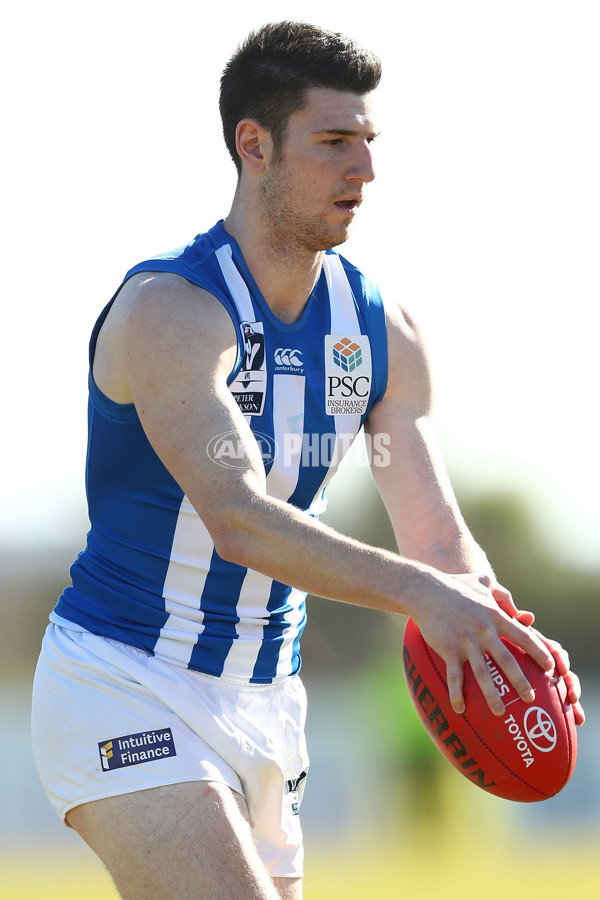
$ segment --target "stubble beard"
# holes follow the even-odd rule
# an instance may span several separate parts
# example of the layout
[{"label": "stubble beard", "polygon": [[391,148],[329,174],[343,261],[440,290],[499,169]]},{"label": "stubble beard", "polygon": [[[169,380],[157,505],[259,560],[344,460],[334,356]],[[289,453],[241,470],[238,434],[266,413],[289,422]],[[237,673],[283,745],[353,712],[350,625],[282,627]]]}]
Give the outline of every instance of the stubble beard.
[{"label": "stubble beard", "polygon": [[302,198],[288,188],[289,180],[283,164],[277,164],[265,175],[261,187],[262,212],[269,236],[269,249],[279,256],[314,255],[344,243],[349,237],[350,227],[334,226],[329,225],[315,215],[303,214],[299,209],[302,205]]}]

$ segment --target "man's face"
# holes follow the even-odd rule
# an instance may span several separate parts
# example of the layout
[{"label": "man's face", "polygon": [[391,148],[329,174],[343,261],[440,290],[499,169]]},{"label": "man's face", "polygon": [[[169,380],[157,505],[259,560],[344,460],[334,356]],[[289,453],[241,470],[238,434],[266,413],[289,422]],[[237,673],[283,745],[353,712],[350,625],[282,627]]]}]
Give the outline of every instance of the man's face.
[{"label": "man's face", "polygon": [[270,163],[263,176],[262,191],[265,213],[271,224],[271,237],[277,247],[315,252],[331,248],[347,240],[354,217],[363,198],[366,184],[374,178],[371,144],[377,133],[373,115],[373,99],[371,94],[363,95],[323,88],[310,88],[306,95],[306,104],[303,109],[291,115],[280,152]]}]

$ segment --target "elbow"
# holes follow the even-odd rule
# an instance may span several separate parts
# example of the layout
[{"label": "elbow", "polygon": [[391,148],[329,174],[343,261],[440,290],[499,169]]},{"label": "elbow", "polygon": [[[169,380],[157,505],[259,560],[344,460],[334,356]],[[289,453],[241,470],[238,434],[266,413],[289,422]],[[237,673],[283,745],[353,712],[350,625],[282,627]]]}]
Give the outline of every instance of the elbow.
[{"label": "elbow", "polygon": [[216,552],[221,559],[241,566],[248,567],[248,552],[244,550],[245,542],[243,533],[240,529],[230,528],[218,528],[212,532],[212,536]]},{"label": "elbow", "polygon": [[207,524],[218,556],[225,561],[233,563],[246,568],[254,568],[257,562],[253,548],[257,545],[255,529],[251,527],[252,518],[249,510],[239,506],[230,509],[222,508]]}]

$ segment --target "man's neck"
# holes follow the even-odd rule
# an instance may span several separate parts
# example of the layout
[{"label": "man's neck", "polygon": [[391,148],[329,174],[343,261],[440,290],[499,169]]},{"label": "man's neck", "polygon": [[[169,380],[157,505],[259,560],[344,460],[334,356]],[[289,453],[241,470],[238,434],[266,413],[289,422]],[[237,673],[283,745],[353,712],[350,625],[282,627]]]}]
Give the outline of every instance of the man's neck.
[{"label": "man's neck", "polygon": [[246,262],[265,300],[275,316],[283,322],[291,324],[300,318],[320,275],[324,252],[312,252],[282,245],[275,238],[259,215],[254,215],[240,202],[234,201],[231,211],[224,221],[225,230],[237,241]]}]

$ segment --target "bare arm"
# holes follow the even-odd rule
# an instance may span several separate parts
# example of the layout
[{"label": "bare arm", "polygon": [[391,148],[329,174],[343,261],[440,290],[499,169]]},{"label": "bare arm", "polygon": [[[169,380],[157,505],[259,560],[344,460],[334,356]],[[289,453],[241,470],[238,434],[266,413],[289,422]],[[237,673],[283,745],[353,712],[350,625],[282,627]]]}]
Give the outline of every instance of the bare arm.
[{"label": "bare arm", "polygon": [[[451,673],[458,672],[453,700],[459,712],[463,708],[461,687],[463,660],[469,659],[491,708],[499,714],[504,710],[481,656],[490,651],[524,699],[530,699],[529,686],[513,657],[505,649],[499,636],[507,636],[532,655],[543,668],[552,667],[552,657],[540,639],[498,608],[487,586],[476,575],[460,580],[427,565],[348,539],[291,506],[267,496],[262,462],[254,437],[225,384],[235,356],[235,330],[225,310],[213,297],[175,276],[160,275],[131,280],[122,290],[101,332],[93,371],[100,387],[117,402],[134,402],[150,442],[208,527],[220,556],[317,595],[378,609],[409,614],[419,623],[430,642],[444,657]],[[205,449],[212,437],[234,431],[247,452],[248,468],[232,469],[217,466],[208,456]],[[381,405],[382,410],[384,423],[389,406],[386,398]]]},{"label": "bare arm", "polygon": [[430,366],[420,333],[408,315],[398,305],[387,310],[389,369],[388,386],[384,398],[371,412],[365,429],[372,435],[379,433],[387,436],[391,462],[388,466],[372,466],[374,477],[389,514],[401,553],[452,574],[475,572],[493,577],[493,572],[485,554],[469,532],[458,506],[438,445],[434,423]]},{"label": "bare arm", "polygon": [[[401,553],[459,578],[470,573],[486,584],[503,614],[516,618],[521,625],[531,626],[534,615],[517,609],[509,592],[500,585],[484,552],[472,536],[461,514],[439,449],[432,416],[432,394],[429,362],[421,337],[413,322],[400,307],[392,307],[388,313],[389,384],[384,398],[372,411],[366,428],[371,434],[384,433],[388,436],[391,465],[384,467],[373,466],[374,477],[391,519]],[[456,699],[455,708],[459,709],[461,704],[463,663],[468,659],[474,668],[478,665],[482,644],[473,648],[471,637],[450,626],[449,617],[456,613],[450,608],[439,619],[432,631],[427,632],[428,622],[423,623],[428,640],[434,646],[444,643],[450,690]],[[538,634],[553,655],[558,671],[565,677],[578,724],[585,719],[579,703],[579,682],[569,670],[568,656],[559,643],[549,640]],[[496,620],[494,627],[503,635],[502,624]],[[503,668],[512,668],[512,663],[504,657]]]}]

